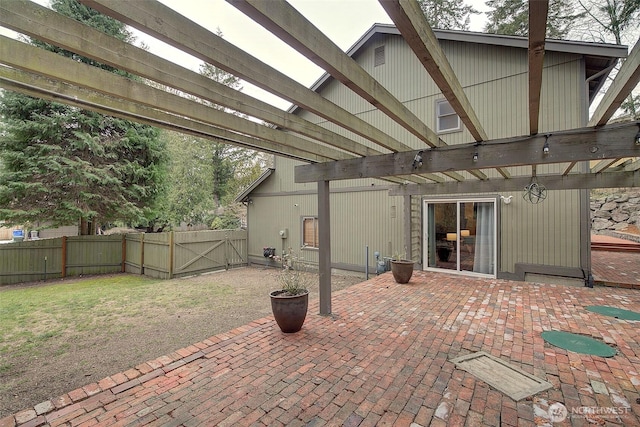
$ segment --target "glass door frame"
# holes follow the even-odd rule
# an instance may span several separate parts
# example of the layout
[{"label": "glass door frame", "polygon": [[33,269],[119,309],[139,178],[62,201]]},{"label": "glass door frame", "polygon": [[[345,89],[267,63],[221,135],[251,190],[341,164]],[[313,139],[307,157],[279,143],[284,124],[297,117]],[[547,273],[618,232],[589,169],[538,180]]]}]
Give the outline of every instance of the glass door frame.
[{"label": "glass door frame", "polygon": [[[422,198],[423,222],[422,226],[423,230],[422,260],[423,270],[429,271],[440,272],[487,278],[496,278],[498,267],[498,241],[499,237],[498,222],[498,206],[500,206],[496,197],[487,196],[489,197],[444,198]],[[429,219],[429,204],[455,203],[456,207],[456,234],[460,237],[460,216],[461,204],[468,203],[493,203],[493,262],[493,274],[480,273],[461,269],[460,264],[460,256],[461,244],[455,244],[456,256],[456,269],[449,269],[429,266]]]}]

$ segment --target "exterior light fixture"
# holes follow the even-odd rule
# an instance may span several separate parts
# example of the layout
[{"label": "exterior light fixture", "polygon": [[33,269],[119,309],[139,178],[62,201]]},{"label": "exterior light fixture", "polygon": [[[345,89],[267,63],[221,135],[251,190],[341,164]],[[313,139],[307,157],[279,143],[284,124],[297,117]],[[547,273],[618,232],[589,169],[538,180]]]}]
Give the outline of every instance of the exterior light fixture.
[{"label": "exterior light fixture", "polygon": [[547,196],[547,190],[545,186],[537,182],[537,177],[533,176],[529,185],[524,188],[523,199],[533,204],[537,204],[545,200]]},{"label": "exterior light fixture", "polygon": [[638,125],[639,129],[638,132],[635,136],[635,145],[639,145],[640,147],[640,124]]},{"label": "exterior light fixture", "polygon": [[417,169],[421,167],[423,164],[423,157],[422,159],[423,150],[420,150],[414,157],[412,165],[413,169]]},{"label": "exterior light fixture", "polygon": [[478,160],[478,152],[475,152],[473,155],[473,162],[477,162]]},{"label": "exterior light fixture", "polygon": [[545,137],[545,141],[543,147],[543,154],[549,154],[550,149],[548,141],[549,137],[549,135],[546,135]]},{"label": "exterior light fixture", "polygon": [[509,204],[511,203],[513,195],[507,196],[501,195],[500,197],[503,203],[508,205]]}]

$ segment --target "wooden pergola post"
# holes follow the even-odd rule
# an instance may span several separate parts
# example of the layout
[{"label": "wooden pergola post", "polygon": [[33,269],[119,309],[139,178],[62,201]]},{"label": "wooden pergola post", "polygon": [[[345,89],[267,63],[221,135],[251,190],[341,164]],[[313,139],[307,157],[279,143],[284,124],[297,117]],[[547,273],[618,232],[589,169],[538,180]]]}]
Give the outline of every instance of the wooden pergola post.
[{"label": "wooden pergola post", "polygon": [[320,315],[331,315],[331,253],[330,230],[330,181],[318,181],[318,215],[319,237],[319,297]]}]

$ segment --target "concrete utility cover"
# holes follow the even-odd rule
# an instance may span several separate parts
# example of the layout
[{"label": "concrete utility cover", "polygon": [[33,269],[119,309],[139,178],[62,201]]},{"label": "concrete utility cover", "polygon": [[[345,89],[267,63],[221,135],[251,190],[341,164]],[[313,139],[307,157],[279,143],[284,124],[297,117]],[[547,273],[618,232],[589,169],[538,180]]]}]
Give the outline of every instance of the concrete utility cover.
[{"label": "concrete utility cover", "polygon": [[584,308],[589,311],[604,315],[624,320],[640,321],[640,313],[628,310],[607,306],[588,306]]},{"label": "concrete utility cover", "polygon": [[478,352],[450,360],[458,367],[466,371],[513,399],[517,401],[545,390],[551,388],[552,384],[536,377],[504,361],[485,352]]},{"label": "concrete utility cover", "polygon": [[541,334],[543,339],[553,345],[573,352],[604,357],[611,357],[616,354],[616,350],[613,348],[601,342],[589,337],[571,333],[559,331],[546,331]]}]

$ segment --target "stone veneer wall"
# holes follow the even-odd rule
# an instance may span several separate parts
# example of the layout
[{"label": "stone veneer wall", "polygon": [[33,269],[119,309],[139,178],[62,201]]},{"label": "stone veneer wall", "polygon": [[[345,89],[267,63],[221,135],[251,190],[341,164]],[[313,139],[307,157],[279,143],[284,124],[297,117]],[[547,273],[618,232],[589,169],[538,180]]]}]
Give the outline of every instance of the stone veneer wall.
[{"label": "stone veneer wall", "polygon": [[610,235],[636,241],[640,241],[640,235],[629,233],[625,233],[625,229],[634,226],[640,229],[640,189],[632,188],[634,189],[622,189],[611,192],[595,191],[591,192],[591,199],[590,206],[591,210],[592,232],[596,234],[601,234]]}]

